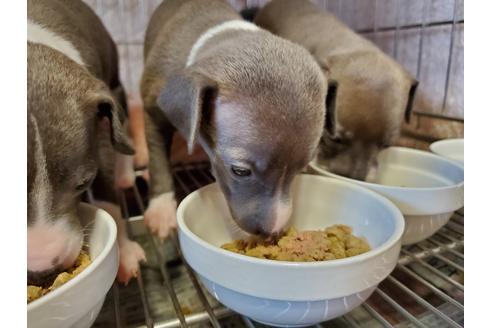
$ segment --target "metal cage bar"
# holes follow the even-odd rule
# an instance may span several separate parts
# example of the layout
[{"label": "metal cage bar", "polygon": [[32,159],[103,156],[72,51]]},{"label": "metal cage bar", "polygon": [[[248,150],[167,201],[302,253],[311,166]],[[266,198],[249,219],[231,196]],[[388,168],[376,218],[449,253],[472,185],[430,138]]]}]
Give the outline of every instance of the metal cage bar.
[{"label": "metal cage bar", "polygon": [[409,275],[417,281],[425,286],[430,289],[438,296],[443,299],[443,300],[452,304],[461,310],[464,310],[464,306],[460,303],[427,281],[413,271],[409,269],[405,266],[398,264],[397,268],[403,271]]},{"label": "metal cage bar", "polygon": [[449,53],[448,58],[446,73],[445,87],[443,100],[441,112],[444,112],[446,106],[448,95],[449,89],[449,85],[451,69],[452,61],[454,46],[455,35],[457,20],[457,8],[458,0],[454,0],[453,15],[452,29],[451,29]]},{"label": "metal cage bar", "polygon": [[[141,273],[141,265],[139,271],[136,277],[140,296],[144,314],[145,318],[146,327],[151,328],[153,325],[153,320],[150,313],[149,308],[148,300],[145,289],[144,284]],[[123,191],[119,191],[120,199],[120,206],[123,216],[126,221],[128,237],[133,240],[134,238],[133,234],[128,224],[130,218],[127,204],[125,196]]]},{"label": "metal cage bar", "polygon": [[379,288],[375,289],[375,293],[382,297],[383,299],[408,320],[413,324],[420,328],[424,328],[427,327],[423,324],[414,316],[407,310],[404,308],[397,302]]},{"label": "metal cage bar", "polygon": [[[433,258],[460,272],[460,264],[442,255],[447,252],[457,256],[456,259],[463,259],[462,253],[460,249],[463,245],[463,231],[454,227],[455,231],[453,238],[447,233],[439,233],[434,236],[433,240],[419,243],[411,247],[403,247],[397,269],[410,279],[426,287],[439,299],[455,308],[461,314],[464,310],[461,297],[457,300],[453,297],[454,291],[443,290],[434,280],[438,278],[451,285],[459,291],[464,292],[464,286],[447,275],[428,261]],[[142,323],[136,327],[185,327],[189,325],[208,322],[214,327],[221,327],[221,318],[229,318],[235,315],[232,311],[223,307],[212,308],[206,297],[206,291],[201,286],[194,272],[186,263],[180,251],[178,242],[174,234],[172,241],[175,248],[187,271],[186,275],[204,310],[196,313],[188,314],[180,320],[179,316],[182,311],[176,293],[172,287],[172,282],[166,274],[161,272],[165,286],[170,295],[174,292],[175,300],[170,299],[177,317],[167,319],[163,321],[157,321],[151,316],[148,305],[150,301],[146,295],[143,281],[137,285],[141,299],[139,303],[143,314]],[[204,185],[214,181],[209,169],[211,165],[203,163],[175,165],[174,174],[177,188],[187,194]],[[387,279],[387,285],[400,290],[408,295],[409,299],[437,317],[448,326],[461,328],[462,324],[446,313],[434,306],[424,299],[402,281],[394,271]],[[426,326],[401,303],[385,291],[378,287],[375,294],[382,298],[392,309],[408,322],[420,327]],[[361,309],[384,327],[393,327],[383,311],[369,303],[364,303]],[[116,315],[115,320],[115,326],[122,326],[120,303],[128,300],[121,299],[120,288],[129,288],[116,285],[113,288],[114,302],[112,306]],[[358,327],[363,327],[353,315],[350,313],[339,319],[345,326]],[[138,187],[133,189],[138,210],[143,213],[144,205]],[[431,276],[427,276],[412,266],[416,264],[429,272]],[[455,214],[454,219],[460,221],[450,223],[458,226],[464,216],[460,214]],[[165,266],[166,260],[159,256],[159,270]],[[126,217],[127,204],[122,201],[122,210]],[[143,218],[138,217],[129,220],[135,223]],[[243,322],[250,322],[254,328],[256,324],[249,320]],[[147,238],[155,239],[145,232]],[[445,226],[441,231],[448,231]]]},{"label": "metal cage bar", "polygon": [[115,326],[118,328],[122,326],[120,316],[121,318],[119,303],[120,305],[118,284],[115,280],[111,289],[113,298],[113,302],[114,306],[113,306],[115,322]]},{"label": "metal cage bar", "polygon": [[[148,231],[151,241],[152,248],[154,253],[157,257],[159,264],[159,270],[163,279],[164,285],[167,290],[172,302],[175,311],[180,323],[182,327],[188,327],[185,317],[173,286],[171,280],[170,276],[165,264],[166,262],[162,256],[159,250],[159,244],[156,240],[157,237],[153,236],[151,232]],[[141,213],[143,213],[145,209],[143,202],[140,196],[140,193],[134,184],[134,194]]]},{"label": "metal cage bar", "polygon": [[456,328],[461,328],[462,326],[458,324],[445,314],[437,309],[414,292],[399,281],[397,279],[390,275],[387,279],[399,288],[409,295],[418,303],[426,308],[427,310],[432,312],[449,325]]},{"label": "metal cage bar", "polygon": [[385,327],[387,328],[391,328],[394,326],[389,322],[378,312],[371,307],[368,303],[364,303],[363,305],[362,303],[362,307],[371,315],[381,324]]},{"label": "metal cage bar", "polygon": [[396,60],[398,57],[398,50],[400,35],[400,8],[401,10],[400,0],[396,0],[396,7],[395,30],[394,37],[393,52],[393,56]]},{"label": "metal cage bar", "polygon": [[424,261],[413,254],[404,249],[402,249],[402,253],[411,257],[417,262],[423,266],[427,269],[431,271],[444,280],[449,283],[461,290],[464,291],[464,286],[461,284],[452,279],[436,268],[425,262]]},{"label": "metal cage bar", "polygon": [[424,43],[425,29],[427,25],[427,21],[428,7],[430,3],[430,0],[425,0],[423,1],[422,12],[422,22],[420,27],[419,40],[419,46],[417,63],[416,80],[420,80],[422,64],[422,60],[423,50]]}]

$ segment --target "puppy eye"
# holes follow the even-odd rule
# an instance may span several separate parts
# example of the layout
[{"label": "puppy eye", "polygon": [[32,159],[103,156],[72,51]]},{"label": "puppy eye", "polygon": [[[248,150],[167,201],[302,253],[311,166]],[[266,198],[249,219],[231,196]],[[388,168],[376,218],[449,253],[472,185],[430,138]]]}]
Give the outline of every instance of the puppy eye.
[{"label": "puppy eye", "polygon": [[250,176],[252,172],[251,171],[250,169],[240,167],[236,166],[232,166],[231,169],[231,170],[236,176],[243,177]]}]

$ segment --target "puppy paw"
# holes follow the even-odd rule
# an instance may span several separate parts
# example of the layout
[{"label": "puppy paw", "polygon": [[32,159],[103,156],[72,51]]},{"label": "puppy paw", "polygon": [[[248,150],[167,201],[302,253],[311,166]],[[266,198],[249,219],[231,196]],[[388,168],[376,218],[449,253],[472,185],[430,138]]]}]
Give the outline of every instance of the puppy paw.
[{"label": "puppy paw", "polygon": [[121,243],[119,249],[120,255],[120,259],[117,277],[118,281],[127,285],[129,281],[133,278],[137,277],[139,270],[139,262],[146,261],[145,252],[138,243],[127,239]]},{"label": "puppy paw", "polygon": [[170,234],[171,230],[177,228],[176,215],[176,203],[173,192],[168,192],[152,199],[151,200],[147,209],[144,214],[144,222],[151,232],[157,235],[161,239],[165,239]]}]

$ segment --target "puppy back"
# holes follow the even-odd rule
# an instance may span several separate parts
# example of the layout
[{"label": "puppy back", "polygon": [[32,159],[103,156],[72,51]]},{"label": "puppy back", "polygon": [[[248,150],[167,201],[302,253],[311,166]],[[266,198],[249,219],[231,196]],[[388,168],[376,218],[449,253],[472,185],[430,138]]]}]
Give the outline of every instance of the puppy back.
[{"label": "puppy back", "polygon": [[176,72],[184,69],[189,54],[193,45],[202,34],[210,28],[226,21],[240,19],[239,15],[226,1],[220,0],[203,1],[199,0],[167,0],[162,2],[153,14],[146,32],[144,48],[145,63],[141,83],[141,93],[145,105],[154,104],[157,94],[163,86],[167,76],[171,72]]},{"label": "puppy back", "polygon": [[119,83],[117,78],[118,74],[118,59],[116,47],[110,35],[99,18],[88,5],[79,0],[72,0],[68,1],[60,0],[28,0],[27,7],[28,19],[55,34],[70,42],[79,52],[86,67],[93,75],[107,83],[110,87],[114,87]]}]

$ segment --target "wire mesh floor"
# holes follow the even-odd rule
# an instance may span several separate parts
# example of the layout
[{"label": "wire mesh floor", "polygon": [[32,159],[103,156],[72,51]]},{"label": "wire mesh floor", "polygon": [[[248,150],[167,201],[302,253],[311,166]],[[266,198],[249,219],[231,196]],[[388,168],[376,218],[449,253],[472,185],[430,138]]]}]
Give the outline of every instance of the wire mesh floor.
[{"label": "wire mesh floor", "polygon": [[[162,243],[148,233],[143,224],[142,212],[148,200],[143,196],[147,194],[145,181],[138,179],[135,187],[120,196],[124,214],[128,219],[129,230],[131,237],[142,245],[147,255],[147,263],[141,265],[141,274],[126,287],[115,283],[107,296],[102,310],[93,327],[265,327],[235,313],[219,304],[202,286],[192,270],[186,263],[181,255],[176,234]],[[321,327],[464,327],[464,213],[463,209],[455,213],[447,225],[429,239],[412,246],[403,247],[398,265],[388,278],[379,285],[375,292],[364,304],[342,317],[317,325]],[[202,186],[214,181],[208,162],[174,166],[174,174],[178,200]]]}]

